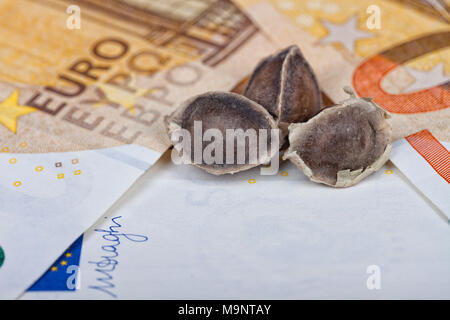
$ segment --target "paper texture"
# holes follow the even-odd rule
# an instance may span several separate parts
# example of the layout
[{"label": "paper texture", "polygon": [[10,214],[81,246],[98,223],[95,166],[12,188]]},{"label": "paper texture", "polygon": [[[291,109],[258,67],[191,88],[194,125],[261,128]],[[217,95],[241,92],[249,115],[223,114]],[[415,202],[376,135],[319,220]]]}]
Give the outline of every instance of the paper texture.
[{"label": "paper texture", "polygon": [[[219,179],[191,166],[174,166],[167,153],[132,189],[128,195],[102,217],[95,226],[85,233],[81,247],[79,288],[72,291],[55,291],[51,285],[22,295],[23,299],[50,298],[78,299],[85,298],[112,299],[116,298],[175,299],[283,299],[309,298],[435,298],[448,299],[450,295],[449,255],[450,245],[449,227],[392,165],[388,165],[352,188],[336,189],[312,183],[292,164],[284,163],[276,176],[259,176],[259,168]],[[374,265],[380,268],[381,290],[368,289],[367,282]],[[61,268],[63,257],[52,265]],[[64,286],[72,270],[62,281]]]}]

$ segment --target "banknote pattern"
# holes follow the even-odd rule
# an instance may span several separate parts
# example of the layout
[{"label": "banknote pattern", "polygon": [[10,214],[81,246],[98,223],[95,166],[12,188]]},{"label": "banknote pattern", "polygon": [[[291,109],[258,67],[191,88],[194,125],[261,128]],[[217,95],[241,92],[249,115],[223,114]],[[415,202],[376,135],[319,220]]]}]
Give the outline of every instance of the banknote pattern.
[{"label": "banknote pattern", "polygon": [[[72,242],[93,224],[161,155],[170,145],[163,118],[174,111],[179,103],[189,97],[210,90],[228,90],[241,78],[251,71],[253,59],[260,58],[277,48],[258,29],[242,10],[228,0],[199,0],[186,2],[164,1],[147,2],[128,0],[89,0],[67,1],[63,0],[23,1],[2,0],[0,4],[0,59],[2,66],[0,73],[0,201],[0,244],[9,257],[2,261],[0,298],[14,298],[32,285]],[[81,28],[70,29],[65,22],[71,15],[65,10],[74,6],[80,9]],[[44,282],[68,271],[59,267]],[[23,263],[24,255],[34,263]],[[36,290],[47,286],[36,285]]]},{"label": "banknote pattern", "polygon": [[[449,297],[450,236],[447,223],[438,218],[432,207],[403,179],[399,169],[390,164],[352,188],[337,190],[308,183],[308,179],[291,162],[283,163],[279,175],[261,176],[258,168],[218,179],[202,171],[186,166],[171,165],[170,153],[166,153],[151,172],[146,173],[131,196],[125,198],[85,233],[81,251],[79,288],[73,291],[63,290],[25,292],[23,299],[227,299],[231,296],[241,299],[256,298],[263,299],[322,298],[373,298],[374,292],[366,288],[366,265],[379,263],[385,271],[382,290],[375,293],[384,298],[425,297],[444,298]],[[122,234],[148,236],[148,241],[132,242]],[[411,281],[420,275],[423,282]],[[116,221],[121,227],[112,222],[112,218],[119,217]]]},{"label": "banknote pattern", "polygon": [[432,136],[430,132],[426,130],[423,130],[419,132],[409,136],[405,138],[410,144],[430,165],[446,182],[450,184],[450,153],[437,139]]},{"label": "banknote pattern", "polygon": [[[65,2],[48,0],[37,2],[25,0],[27,7],[15,1],[4,1],[0,4],[6,23],[0,33],[3,39],[11,39],[4,46],[0,57],[4,65],[0,74],[0,101],[4,101],[0,108],[0,127],[1,147],[10,152],[50,152],[95,149],[133,143],[144,146],[162,153],[170,144],[164,132],[163,117],[173,111],[179,102],[192,95],[208,89],[230,89],[232,77],[212,75],[212,68],[224,66],[229,58],[257,33],[257,28],[231,1],[196,1],[183,4],[157,1],[144,5],[138,1],[105,1],[86,0]],[[68,30],[62,22],[58,27],[55,22],[66,18],[65,8],[69,3],[80,5],[84,24],[79,30]],[[13,96],[20,105],[9,106],[8,102]],[[30,147],[26,151],[18,145],[26,140]],[[6,15],[19,17],[15,20],[7,19]],[[42,42],[42,35],[48,32],[49,36]],[[37,27],[33,21],[39,21]]]},{"label": "banknote pattern", "polygon": [[80,236],[55,262],[42,277],[37,280],[27,291],[76,291],[76,281],[78,278],[78,271],[81,253],[82,244],[83,240],[83,236]]},{"label": "banknote pattern", "polygon": [[[342,87],[351,84],[360,96],[373,96],[376,102],[393,114],[392,123],[396,140],[425,128],[442,141],[450,141],[449,120],[450,29],[448,22],[447,2],[437,1],[431,6],[428,1],[334,0],[235,0],[148,1],[132,0],[61,0],[23,1],[1,0],[0,5],[0,62],[0,169],[2,174],[0,218],[7,223],[0,226],[0,297],[15,298],[48,270],[34,290],[67,290],[66,255],[68,246],[97,220],[170,145],[163,121],[186,98],[210,90],[231,90],[241,92],[256,61],[282,47],[298,44],[316,72],[328,104],[342,100]],[[80,29],[69,30],[66,26],[67,8],[72,5],[80,6],[82,20]],[[369,9],[372,5],[379,9],[381,20],[380,29],[368,27]],[[185,198],[192,204],[203,202],[190,195]],[[24,255],[34,263],[23,265]],[[248,177],[248,185],[256,184],[254,177]],[[98,279],[96,270],[91,280]],[[288,177],[287,170],[280,177]]]},{"label": "banknote pattern", "polygon": [[[298,1],[284,0],[263,2],[256,0],[238,0],[238,2],[270,37],[281,46],[296,42],[304,52],[317,74],[323,91],[334,101],[342,100],[341,87],[351,84],[360,96],[374,97],[374,101],[393,114],[392,121],[394,138],[398,139],[426,128],[443,141],[450,141],[450,132],[447,127],[450,120],[449,104],[450,42],[450,26],[447,19],[448,15],[446,2],[416,1],[407,5],[405,1],[354,1],[344,0],[334,1],[316,0]],[[379,18],[379,26],[372,24],[374,18]],[[437,7],[431,4],[441,3]]]}]

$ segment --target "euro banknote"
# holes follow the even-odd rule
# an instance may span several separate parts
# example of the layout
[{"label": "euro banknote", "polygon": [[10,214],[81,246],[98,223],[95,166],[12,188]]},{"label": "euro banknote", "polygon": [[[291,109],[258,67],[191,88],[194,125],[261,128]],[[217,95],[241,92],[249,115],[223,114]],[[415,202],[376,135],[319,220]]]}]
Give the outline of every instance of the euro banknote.
[{"label": "euro banknote", "polygon": [[239,4],[268,36],[281,47],[297,43],[316,73],[321,88],[333,102],[337,102],[345,98],[342,86],[351,85],[359,96],[373,98],[375,102],[392,114],[391,123],[395,140],[425,129],[442,141],[450,141],[450,91],[449,87],[450,75],[450,31],[448,1],[399,1],[365,0],[361,1],[341,0],[307,0],[303,1],[287,0],[235,0]]},{"label": "euro banknote", "polygon": [[[399,169],[391,163],[352,188],[335,189],[311,183],[291,162],[283,162],[277,175],[261,176],[258,168],[218,179],[192,166],[173,165],[168,152],[134,185],[127,196],[121,199],[51,265],[48,270],[21,298],[28,299],[299,299],[448,299],[450,295],[449,255],[450,245],[448,222],[444,223],[434,207],[429,205],[410,184]],[[380,275],[380,282],[372,282],[375,268]]]},{"label": "euro banknote", "polygon": [[174,111],[179,103],[191,96],[210,90],[229,90],[241,77],[250,72],[254,62],[277,48],[239,8],[229,1],[202,0],[185,2],[173,1],[118,1],[83,0],[75,1],[53,0],[1,0],[0,5],[0,151],[0,220],[0,244],[1,252],[0,275],[0,298],[14,298],[27,289],[70,244],[95,222],[170,145],[162,119]]},{"label": "euro banknote", "polygon": [[[46,291],[46,280],[64,273],[63,281],[56,284],[67,290],[67,278],[77,274],[76,252],[83,242],[89,256],[81,257],[81,273],[87,273],[87,284],[98,288],[98,272],[93,264],[102,236],[101,231],[122,223],[118,217],[127,217],[127,224],[141,237],[133,238],[147,247],[153,233],[158,235],[160,246],[154,248],[156,256],[163,257],[160,269],[165,271],[174,262],[159,252],[162,243],[168,244],[172,229],[156,216],[157,223],[163,230],[139,230],[145,209],[122,208],[116,213],[109,213],[68,249],[68,245],[78,237],[122,195],[125,202],[131,195],[125,191],[169,146],[162,119],[187,97],[210,90],[233,90],[240,93],[258,59],[291,44],[297,44],[313,67],[329,104],[344,99],[342,87],[351,84],[359,96],[369,96],[391,113],[395,140],[426,128],[442,141],[450,141],[448,97],[449,45],[448,7],[444,1],[436,1],[439,5],[429,5],[427,1],[271,0],[241,0],[149,1],[127,0],[120,1],[80,0],[5,1],[1,1],[3,49],[0,54],[2,65],[0,73],[3,118],[0,122],[0,140],[3,153],[2,181],[4,185],[1,213],[6,225],[0,226],[0,267],[1,297],[18,296],[51,266],[30,291]],[[133,294],[130,288],[132,267],[116,278],[123,283],[108,291],[120,297],[144,297],[145,289]],[[177,209],[160,202],[171,197],[157,191],[153,198],[141,193],[142,208],[152,206],[176,214]],[[148,277],[148,285],[159,287],[168,298],[176,286],[165,286],[157,265],[154,273]],[[82,286],[82,293],[73,280],[71,290],[78,291],[81,297],[112,297],[108,293]],[[398,198],[388,197],[389,191],[403,189],[403,184],[395,182],[385,189],[390,205],[400,209]],[[198,205],[218,193],[212,190],[203,200],[195,201],[190,210],[197,222]],[[179,297],[191,297],[196,284],[187,282]],[[236,274],[231,271],[218,281],[228,282],[236,278]],[[434,273],[441,274],[448,264],[443,259]],[[133,258],[140,254],[139,248],[127,254]],[[241,265],[243,271],[251,269],[244,261]],[[128,218],[138,210],[138,220]],[[262,291],[249,283],[248,290]],[[30,257],[31,263],[23,263],[23,256]],[[257,181],[250,176],[247,184],[252,185]],[[420,275],[430,268],[417,268]],[[188,254],[197,255],[196,251],[183,250]],[[240,290],[243,298],[251,292]],[[434,219],[430,217],[412,217],[412,219]],[[414,193],[404,190],[405,194],[411,198]],[[159,184],[163,189],[173,182]],[[386,296],[400,296],[393,291]],[[391,168],[385,168],[383,178]]]}]

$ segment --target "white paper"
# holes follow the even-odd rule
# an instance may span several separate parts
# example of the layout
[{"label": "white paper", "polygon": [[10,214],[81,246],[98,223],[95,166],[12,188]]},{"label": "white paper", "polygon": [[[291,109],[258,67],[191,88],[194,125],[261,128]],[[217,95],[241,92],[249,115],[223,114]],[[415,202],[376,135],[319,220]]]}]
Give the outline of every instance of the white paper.
[{"label": "white paper", "polygon": [[[212,176],[195,167],[184,165],[174,166],[166,156],[142,177],[124,198],[85,234],[82,245],[78,289],[72,292],[29,292],[23,295],[23,299],[50,298],[79,299],[83,298],[162,299],[242,299],[355,298],[359,299],[414,298],[450,299],[450,237],[449,226],[419,193],[415,191],[391,163],[354,187],[337,189],[310,182],[293,164],[285,163],[276,176],[260,176],[258,168],[231,176]],[[123,233],[148,237],[147,241],[135,242],[118,235],[120,242],[111,254],[114,237],[102,237],[111,226],[117,235]],[[118,227],[112,222],[113,217],[122,227]],[[105,256],[113,257],[105,264]]]},{"label": "white paper", "polygon": [[[393,151],[391,155],[391,160],[419,190],[432,202],[440,209],[447,219],[450,219],[450,184],[433,169],[433,168],[405,139],[401,139],[393,143]],[[450,143],[441,142],[441,144],[449,150],[450,148]]]},{"label": "white paper", "polygon": [[148,168],[159,158],[160,153],[135,145],[128,145],[107,149],[76,152],[36,154],[0,154],[0,244],[5,258],[0,270],[0,299],[16,298],[44,273],[52,262],[78,237],[94,223],[132,184]]}]

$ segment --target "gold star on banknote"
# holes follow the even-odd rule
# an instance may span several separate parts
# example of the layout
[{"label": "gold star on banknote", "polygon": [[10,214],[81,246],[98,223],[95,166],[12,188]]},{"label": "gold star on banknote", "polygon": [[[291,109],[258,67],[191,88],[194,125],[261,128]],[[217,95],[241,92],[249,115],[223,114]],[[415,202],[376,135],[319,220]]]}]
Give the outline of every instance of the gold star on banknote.
[{"label": "gold star on banknote", "polygon": [[16,133],[17,124],[17,120],[20,116],[36,111],[36,109],[28,106],[22,106],[18,105],[18,97],[19,93],[16,89],[7,99],[0,103],[0,123],[13,132]]},{"label": "gold star on banknote", "polygon": [[134,107],[136,98],[143,96],[148,93],[152,93],[152,90],[139,88],[136,88],[136,92],[130,93],[124,90],[119,90],[115,87],[107,84],[96,84],[102,91],[106,98],[100,101],[93,106],[98,107],[110,103],[118,103],[124,107],[132,113],[134,113]]}]

